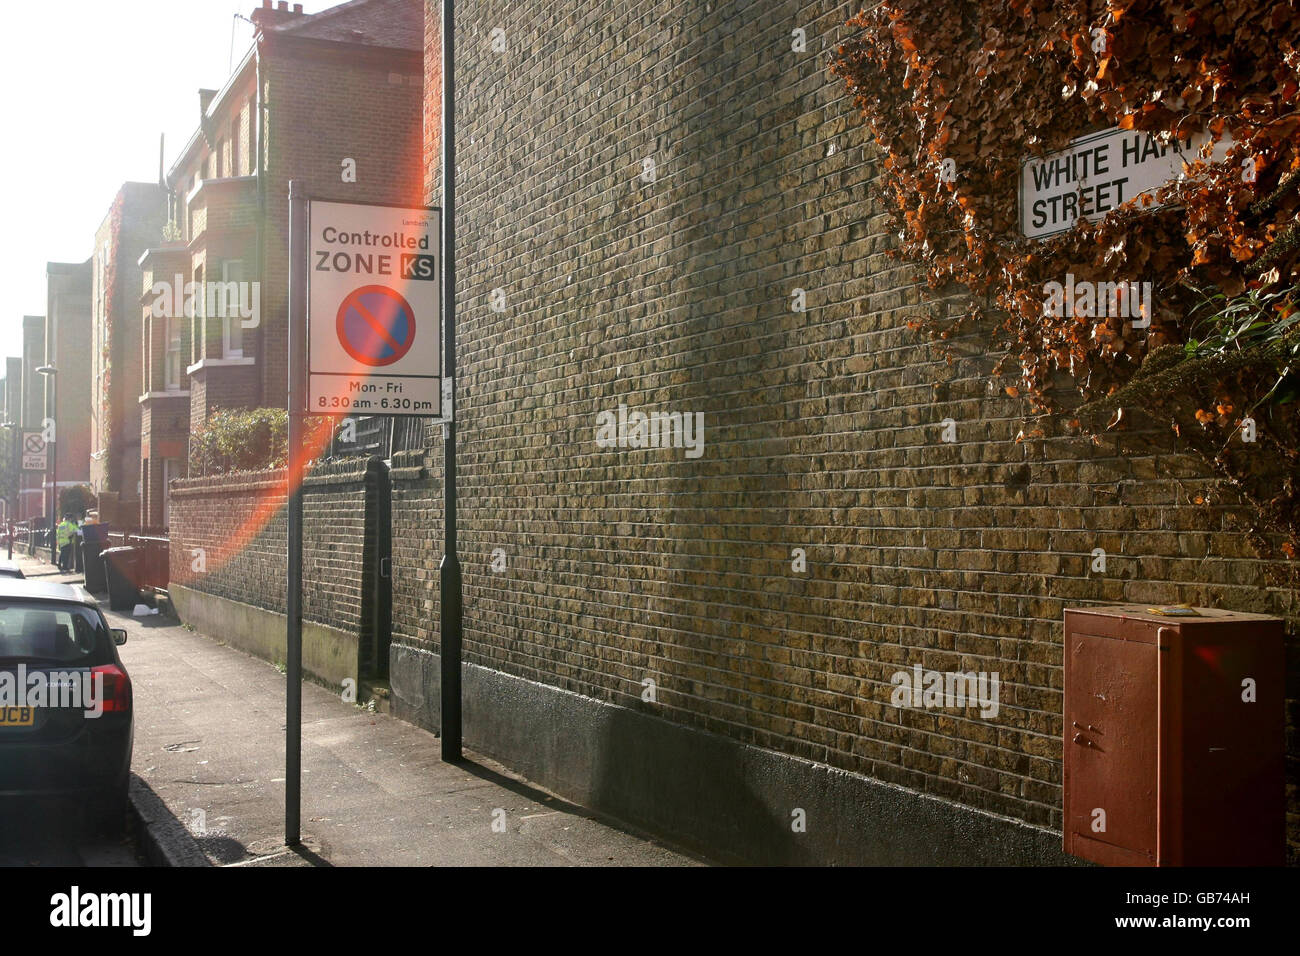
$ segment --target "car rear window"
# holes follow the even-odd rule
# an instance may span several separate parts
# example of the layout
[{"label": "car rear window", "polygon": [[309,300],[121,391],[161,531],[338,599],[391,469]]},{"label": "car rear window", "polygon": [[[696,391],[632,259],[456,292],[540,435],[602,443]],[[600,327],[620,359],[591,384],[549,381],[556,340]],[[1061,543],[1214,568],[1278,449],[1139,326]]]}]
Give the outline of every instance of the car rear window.
[{"label": "car rear window", "polygon": [[112,660],[111,637],[98,611],[81,605],[46,602],[24,602],[11,599],[0,601],[0,659],[20,659],[86,666],[108,663]]}]

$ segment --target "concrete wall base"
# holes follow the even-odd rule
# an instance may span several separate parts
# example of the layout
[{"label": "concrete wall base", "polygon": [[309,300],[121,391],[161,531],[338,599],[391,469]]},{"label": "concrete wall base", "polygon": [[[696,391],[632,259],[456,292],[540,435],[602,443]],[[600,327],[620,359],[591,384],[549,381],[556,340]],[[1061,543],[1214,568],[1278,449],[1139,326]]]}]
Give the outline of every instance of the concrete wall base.
[{"label": "concrete wall base", "polygon": [[[274,663],[285,662],[287,615],[178,585],[171,584],[168,594],[178,618],[206,635]],[[333,687],[341,687],[344,679],[359,680],[359,642],[356,634],[313,622],[304,621],[302,661],[304,672]]]},{"label": "concrete wall base", "polygon": [[[495,759],[568,800],[620,819],[724,861],[763,864],[866,865],[1069,865],[1081,862],[1062,852],[1060,834],[864,777],[767,750],[476,665],[462,666],[464,746]],[[439,726],[439,656],[417,646],[393,644],[389,652],[393,715],[436,732]],[[806,830],[794,832],[795,810],[803,810]]]}]

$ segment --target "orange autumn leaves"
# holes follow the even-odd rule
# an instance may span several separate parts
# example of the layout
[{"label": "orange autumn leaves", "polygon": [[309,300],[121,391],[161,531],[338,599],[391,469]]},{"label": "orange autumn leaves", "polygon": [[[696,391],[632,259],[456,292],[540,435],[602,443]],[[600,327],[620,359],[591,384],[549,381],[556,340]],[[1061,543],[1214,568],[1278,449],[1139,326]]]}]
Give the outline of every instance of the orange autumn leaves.
[{"label": "orange autumn leaves", "polygon": [[[1300,116],[1295,115],[1294,94],[1300,84],[1297,27],[1288,3],[1234,1],[1109,3],[1098,14],[1096,4],[1035,0],[971,0],[937,4],[929,0],[892,0],[850,20],[857,34],[841,47],[832,65],[855,98],[883,153],[879,182],[892,212],[898,254],[921,265],[933,289],[957,282],[989,304],[971,317],[995,319],[1000,341],[1020,362],[1019,392],[1040,409],[1048,407],[1047,386],[1057,370],[1069,371],[1086,395],[1106,394],[1127,380],[1153,345],[1182,341],[1180,283],[1191,278],[1236,293],[1250,280],[1250,267],[1297,210],[1286,206],[1261,219],[1249,206],[1299,164]],[[1147,197],[1041,243],[1019,236],[1017,198],[1021,159],[1057,149],[1086,131],[1116,127],[1158,134],[1228,136],[1232,144],[1225,159],[1204,165],[1200,175],[1162,188],[1157,209]],[[1090,323],[1042,314],[1042,284],[1069,272],[1104,279],[1150,279],[1162,293],[1150,330],[1103,318]],[[957,176],[944,176],[944,161],[955,163]]]},{"label": "orange autumn leaves", "polygon": [[[1300,17],[1289,0],[1092,0],[888,0],[851,18],[853,33],[831,61],[875,138],[881,157],[876,179],[896,240],[892,253],[919,266],[936,295],[962,288],[971,294],[958,318],[912,323],[927,333],[948,340],[977,324],[1009,358],[998,369],[1015,375],[1003,391],[1041,413],[1056,408],[1051,386],[1065,372],[1085,400],[1109,396],[1128,382],[1154,348],[1185,343],[1195,289],[1216,288],[1229,297],[1263,284],[1294,287],[1294,270],[1269,271],[1280,240],[1300,219],[1300,189],[1270,204],[1263,202],[1300,169]],[[1022,160],[1058,150],[1084,133],[1117,127],[1163,137],[1209,137],[1189,176],[1041,242],[1021,236],[1017,203]],[[1189,395],[1186,417],[1168,412],[1177,433],[1191,444],[1205,439],[1204,454],[1234,483],[1245,465],[1218,457],[1224,443],[1271,383],[1236,372],[1206,394]],[[1069,273],[1101,281],[1151,281],[1156,291],[1149,328],[1118,318],[1044,314],[1044,285]],[[1270,434],[1262,421],[1261,441],[1295,472],[1295,427]],[[1296,488],[1272,489],[1295,512]]]}]

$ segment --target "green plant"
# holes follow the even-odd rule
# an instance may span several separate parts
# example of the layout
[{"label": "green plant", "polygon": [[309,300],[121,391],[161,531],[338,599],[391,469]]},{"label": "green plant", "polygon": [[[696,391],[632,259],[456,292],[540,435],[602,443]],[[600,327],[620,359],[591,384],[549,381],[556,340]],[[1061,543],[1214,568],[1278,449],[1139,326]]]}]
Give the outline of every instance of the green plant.
[{"label": "green plant", "polygon": [[18,433],[17,429],[11,428],[0,429],[0,495],[13,506],[17,502],[19,470],[15,458],[14,451]]},{"label": "green plant", "polygon": [[192,474],[203,475],[281,467],[286,464],[288,417],[285,409],[262,408],[218,410],[192,432],[190,444],[190,469]]},{"label": "green plant", "polygon": [[59,515],[71,514],[79,518],[84,516],[86,512],[96,507],[97,499],[92,489],[87,484],[80,484],[61,489],[59,496]]},{"label": "green plant", "polygon": [[1296,303],[1296,287],[1269,290],[1263,287],[1251,287],[1241,295],[1229,296],[1217,289],[1194,289],[1199,299],[1186,316],[1190,336],[1184,344],[1184,353],[1187,359],[1234,355],[1248,357],[1262,370],[1273,378],[1273,383],[1266,393],[1255,401],[1255,406],[1271,402],[1281,405],[1295,401],[1300,391],[1296,373],[1300,368],[1300,308]]},{"label": "green plant", "polygon": [[[288,414],[283,408],[220,409],[192,431],[190,443],[190,473],[194,476],[212,475],[238,471],[251,471],[285,467],[287,463],[288,435]],[[328,442],[330,430],[338,419],[326,416],[307,416],[304,420],[304,441],[308,460],[314,460]]]}]

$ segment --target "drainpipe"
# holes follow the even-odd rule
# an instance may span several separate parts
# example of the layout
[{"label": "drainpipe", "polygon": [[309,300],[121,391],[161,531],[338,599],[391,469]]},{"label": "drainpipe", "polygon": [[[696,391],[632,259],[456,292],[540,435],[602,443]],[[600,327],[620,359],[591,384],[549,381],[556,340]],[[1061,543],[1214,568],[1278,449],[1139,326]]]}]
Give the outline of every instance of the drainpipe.
[{"label": "drainpipe", "polygon": [[[265,277],[265,238],[266,190],[263,166],[263,150],[266,133],[264,118],[263,84],[261,66],[262,36],[259,28],[254,40],[255,48],[255,149],[253,168],[256,178],[257,210],[256,223],[256,238],[257,282],[262,282]],[[265,374],[267,367],[265,344],[265,321],[258,321],[256,358],[260,364],[257,375],[258,407],[265,406]]]}]

